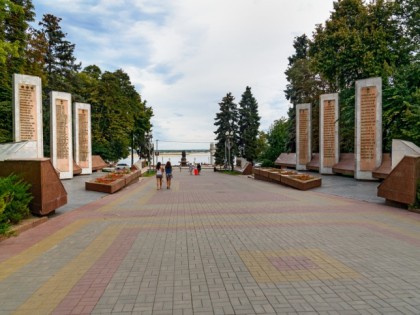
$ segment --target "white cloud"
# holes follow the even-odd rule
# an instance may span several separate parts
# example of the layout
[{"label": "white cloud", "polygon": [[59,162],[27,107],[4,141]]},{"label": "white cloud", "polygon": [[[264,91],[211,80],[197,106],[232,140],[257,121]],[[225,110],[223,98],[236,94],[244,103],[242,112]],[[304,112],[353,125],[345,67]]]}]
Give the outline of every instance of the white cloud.
[{"label": "white cloud", "polygon": [[[63,18],[63,29],[76,45],[76,55],[83,65],[96,64],[103,70],[125,69],[141,94],[153,108],[155,115],[153,119],[155,139],[185,141],[211,141],[214,137],[214,118],[219,109],[218,104],[227,92],[232,92],[238,103],[246,86],[250,86],[259,104],[259,111],[262,118],[262,129],[268,129],[273,121],[287,114],[288,104],[284,97],[286,82],[284,72],[287,66],[288,58],[293,52],[293,38],[304,33],[310,36],[316,24],[322,23],[329,17],[333,1],[317,0],[182,0],[148,0],[126,1],[122,0],[74,1],[70,5],[61,0],[49,5],[50,1],[39,0],[33,2],[37,10],[37,2],[51,8],[53,14]],[[172,143],[160,143],[159,148],[171,148],[177,145]],[[180,144],[183,149],[193,144]],[[82,16],[84,23],[77,23]],[[209,145],[197,144],[201,148]]]}]

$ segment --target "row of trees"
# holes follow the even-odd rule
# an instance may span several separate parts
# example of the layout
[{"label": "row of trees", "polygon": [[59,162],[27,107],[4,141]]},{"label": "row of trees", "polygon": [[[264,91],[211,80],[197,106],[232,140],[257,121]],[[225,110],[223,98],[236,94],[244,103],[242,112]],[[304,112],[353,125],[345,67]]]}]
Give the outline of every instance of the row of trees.
[{"label": "row of trees", "polygon": [[81,63],[77,62],[74,53],[75,45],[68,41],[60,25],[61,19],[51,14],[45,14],[36,28],[30,25],[34,22],[35,12],[31,0],[0,0],[0,143],[12,141],[12,74],[17,73],[38,76],[42,79],[43,91],[44,153],[48,157],[50,136],[49,128],[50,110],[49,96],[50,91],[61,91],[71,93],[73,102],[90,103],[92,111],[92,153],[101,155],[105,160],[114,161],[127,157],[129,145],[135,148],[144,147],[144,134],[151,129],[150,120],[153,114],[152,110],[141,97],[132,84],[128,75],[121,69],[113,72],[105,71],[94,65],[87,66],[82,70]]},{"label": "row of trees", "polygon": [[[253,161],[257,158],[258,152],[258,144],[257,139],[260,122],[260,117],[258,113],[258,104],[251,91],[251,88],[247,86],[245,91],[242,96],[239,106],[234,102],[235,98],[231,93],[228,93],[219,104],[220,110],[216,115],[214,126],[218,127],[215,132],[217,141],[216,145],[215,162],[218,165],[222,165],[229,164],[233,170],[233,160],[235,155],[240,156],[249,161]],[[230,151],[230,154],[226,155],[226,150]],[[231,146],[226,149],[226,145]]]},{"label": "row of trees", "polygon": [[418,0],[399,0],[391,1],[379,0],[366,2],[362,0],[342,0],[335,2],[330,18],[323,24],[317,25],[310,39],[306,34],[296,37],[293,45],[295,50],[294,54],[288,58],[289,63],[286,72],[288,83],[285,92],[286,97],[293,106],[289,110],[287,119],[280,119],[274,122],[267,134],[262,134],[262,138],[266,138],[266,148],[259,159],[271,164],[281,152],[296,152],[295,135],[296,131],[295,116],[295,105],[302,103],[311,103],[313,107],[313,152],[319,152],[319,95],[327,93],[339,93],[340,111],[340,143],[342,152],[354,152],[355,96],[355,80],[381,76],[383,83],[383,152],[390,152],[392,139],[408,140],[420,145],[420,25],[420,5]]}]

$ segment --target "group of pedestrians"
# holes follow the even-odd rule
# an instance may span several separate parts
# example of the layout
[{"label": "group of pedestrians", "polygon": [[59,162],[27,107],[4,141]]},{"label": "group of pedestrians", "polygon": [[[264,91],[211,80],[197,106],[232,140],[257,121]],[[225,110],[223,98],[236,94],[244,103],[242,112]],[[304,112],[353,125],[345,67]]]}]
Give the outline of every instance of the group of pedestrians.
[{"label": "group of pedestrians", "polygon": [[170,162],[169,160],[165,165],[165,167],[162,166],[161,162],[156,163],[156,174],[157,186],[157,190],[159,190],[162,188],[163,176],[165,173],[166,179],[167,190],[168,189],[170,189],[171,185],[171,180],[173,176],[172,173],[172,166]]},{"label": "group of pedestrians", "polygon": [[194,172],[195,175],[199,175],[201,171],[201,165],[199,162],[196,167],[192,164],[190,162],[189,167],[189,172],[191,176]]}]

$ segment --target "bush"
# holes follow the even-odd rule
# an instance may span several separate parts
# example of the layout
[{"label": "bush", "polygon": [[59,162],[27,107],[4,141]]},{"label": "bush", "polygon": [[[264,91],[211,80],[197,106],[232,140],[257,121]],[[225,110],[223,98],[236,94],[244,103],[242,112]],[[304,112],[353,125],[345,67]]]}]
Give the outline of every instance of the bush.
[{"label": "bush", "polygon": [[9,225],[19,223],[23,219],[29,216],[29,204],[33,197],[29,191],[30,184],[26,183],[17,175],[11,175],[7,177],[0,177],[0,234],[5,234],[10,227]]}]

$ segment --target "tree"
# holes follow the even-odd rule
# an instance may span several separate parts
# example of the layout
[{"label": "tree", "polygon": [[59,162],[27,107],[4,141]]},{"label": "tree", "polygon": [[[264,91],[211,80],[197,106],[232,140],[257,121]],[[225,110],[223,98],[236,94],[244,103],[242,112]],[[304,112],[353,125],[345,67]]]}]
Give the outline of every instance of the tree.
[{"label": "tree", "polygon": [[336,91],[340,91],[346,88],[352,88],[356,80],[377,76],[383,77],[384,81],[394,68],[409,62],[409,53],[408,40],[404,35],[403,30],[393,17],[395,13],[395,4],[389,1],[377,0],[365,5],[362,0],[342,0],[334,3],[334,10],[324,26],[319,24],[314,33],[313,40],[310,45],[309,54],[313,61],[316,71],[321,74]]},{"label": "tree", "polygon": [[[287,125],[288,132],[287,143],[287,152],[295,152],[296,148],[296,105],[304,103],[312,103],[312,123],[313,129],[312,131],[313,139],[319,139],[319,96],[325,92],[329,88],[326,82],[314,71],[312,63],[308,53],[310,42],[306,35],[305,34],[295,38],[293,46],[295,49],[295,54],[288,58],[289,65],[285,72],[288,83],[286,87],[285,94],[286,98],[292,103],[292,107],[288,111],[288,118],[289,122]],[[317,151],[318,141],[313,141],[314,144],[313,149]]]},{"label": "tree", "polygon": [[271,126],[267,134],[267,140],[268,144],[265,151],[263,151],[259,158],[262,162],[262,166],[274,166],[274,162],[281,153],[286,151],[287,147],[288,131],[288,127],[289,121],[285,118],[282,117],[274,122]]},{"label": "tree", "polygon": [[247,86],[245,91],[242,95],[242,98],[239,104],[239,119],[238,123],[239,129],[239,148],[241,148],[241,156],[252,162],[256,159],[257,155],[257,141],[258,131],[260,124],[260,117],[258,114],[258,104],[251,91],[251,88]]},{"label": "tree", "polygon": [[30,0],[16,0],[12,1],[6,0],[0,0],[0,142],[8,142],[12,141],[12,75],[15,73],[22,73],[25,69],[25,49],[28,36],[27,31],[30,23],[34,17],[33,6]]},{"label": "tree", "polygon": [[66,91],[71,92],[73,79],[75,75],[81,68],[81,63],[76,63],[76,59],[74,55],[75,44],[72,44],[65,39],[67,34],[62,31],[60,24],[62,19],[50,14],[44,14],[43,19],[38,23],[41,27],[41,31],[47,41],[47,50],[45,56],[45,71],[47,74],[47,92],[54,90],[57,91]]},{"label": "tree", "polygon": [[384,133],[383,150],[390,153],[392,146],[392,139],[398,139],[410,141],[420,146],[420,63],[417,62],[398,69],[398,71],[394,74],[392,82],[383,90],[383,99],[385,100],[383,108],[383,117],[384,115],[383,126]]},{"label": "tree", "polygon": [[[232,171],[234,167],[233,162],[235,153],[237,149],[236,145],[237,133],[237,129],[238,113],[237,104],[233,102],[235,98],[229,92],[222,100],[219,104],[221,110],[216,115],[215,121],[214,125],[218,128],[214,133],[216,134],[216,144],[215,161],[216,165],[224,165],[228,162],[230,166],[231,164]],[[229,141],[232,146],[230,150],[230,161],[227,161],[228,157],[226,153],[227,151],[226,145],[228,141],[227,131],[232,133],[232,137]]]},{"label": "tree", "polygon": [[76,75],[82,66],[75,63],[76,59],[74,55],[75,44],[72,44],[65,39],[66,35],[62,30],[60,25],[61,19],[51,14],[44,14],[42,19],[39,23],[41,30],[35,34],[36,38],[44,38],[47,44],[45,48],[44,63],[44,72],[46,75],[46,79],[43,85],[43,114],[44,130],[43,134],[44,142],[44,154],[48,156],[50,153],[50,130],[49,126],[50,116],[50,105],[48,97],[51,91],[64,91],[70,93],[74,91],[76,85],[75,82]]}]

